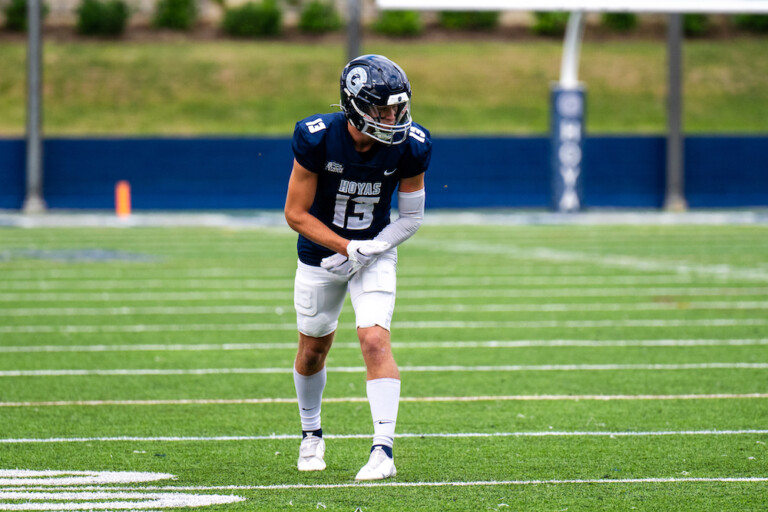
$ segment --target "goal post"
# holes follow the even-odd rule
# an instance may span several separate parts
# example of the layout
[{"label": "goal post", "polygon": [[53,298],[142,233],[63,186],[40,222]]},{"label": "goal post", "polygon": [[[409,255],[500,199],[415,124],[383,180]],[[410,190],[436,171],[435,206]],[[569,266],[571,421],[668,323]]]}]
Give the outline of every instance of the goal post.
[{"label": "goal post", "polygon": [[474,0],[376,0],[379,8],[387,10],[424,10],[445,11],[449,10],[470,11],[560,11],[656,13],[691,13],[736,14],[748,13],[757,14],[768,14],[768,1],[764,0]]},{"label": "goal post", "polygon": [[582,201],[581,167],[583,152],[586,105],[586,86],[577,79],[585,12],[619,12],[667,14],[669,21],[667,42],[668,48],[667,144],[665,209],[677,211],[687,209],[684,190],[682,115],[682,66],[681,51],[682,43],[681,14],[690,13],[735,14],[768,14],[768,0],[376,0],[379,8],[383,10],[462,11],[508,11],[569,12],[570,16],[566,30],[559,81],[552,85],[550,98],[551,180],[551,205],[554,210],[562,212],[573,212],[581,209]]}]

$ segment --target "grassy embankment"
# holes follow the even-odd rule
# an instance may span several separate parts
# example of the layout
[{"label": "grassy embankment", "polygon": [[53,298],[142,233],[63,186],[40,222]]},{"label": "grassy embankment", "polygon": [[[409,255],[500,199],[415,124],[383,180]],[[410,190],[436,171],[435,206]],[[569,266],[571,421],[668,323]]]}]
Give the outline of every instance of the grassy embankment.
[{"label": "grassy embankment", "polygon": [[[45,43],[45,131],[47,135],[190,134],[290,134],[295,121],[313,113],[328,111],[338,98],[337,78],[346,53],[343,44],[314,45],[278,42],[234,42],[228,41],[153,43],[97,42],[49,42]],[[437,134],[539,134],[547,131],[549,83],[559,75],[561,41],[367,43],[366,51],[386,54],[403,65],[413,82],[415,119]],[[743,38],[727,41],[688,41],[685,46],[685,129],[691,133],[768,132],[768,39]],[[589,87],[588,130],[592,133],[659,133],[665,130],[666,50],[663,41],[625,41],[621,42],[588,42],[583,49],[581,77]],[[0,51],[0,136],[18,136],[24,132],[25,100],[25,49],[23,43],[3,42]]]}]

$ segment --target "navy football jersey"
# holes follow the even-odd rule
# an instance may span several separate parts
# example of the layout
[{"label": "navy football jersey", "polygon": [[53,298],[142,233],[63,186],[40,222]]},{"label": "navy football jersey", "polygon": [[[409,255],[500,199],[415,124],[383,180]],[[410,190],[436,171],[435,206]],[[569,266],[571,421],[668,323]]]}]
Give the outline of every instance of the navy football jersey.
[{"label": "navy football jersey", "polygon": [[[374,238],[390,221],[391,201],[400,179],[412,177],[426,171],[431,157],[431,141],[429,131],[414,123],[406,141],[400,144],[389,146],[377,143],[367,153],[358,153],[347,127],[347,120],[342,112],[312,116],[298,122],[295,128],[292,145],[296,161],[310,171],[318,175],[317,189],[310,213],[339,235],[350,240],[365,240]],[[322,259],[333,254],[331,250],[315,243],[300,234],[297,245],[300,262],[318,267]]]}]

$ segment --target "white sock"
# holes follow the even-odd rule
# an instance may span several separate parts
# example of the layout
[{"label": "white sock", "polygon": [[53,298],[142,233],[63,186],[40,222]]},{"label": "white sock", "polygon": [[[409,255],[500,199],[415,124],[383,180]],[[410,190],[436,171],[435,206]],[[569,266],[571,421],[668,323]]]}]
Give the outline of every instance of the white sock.
[{"label": "white sock", "polygon": [[321,429],[321,407],[322,395],[326,382],[326,370],[324,366],[320,372],[310,376],[305,376],[298,373],[295,368],[293,372],[294,376],[294,381],[298,402],[302,428],[303,431],[315,431]]},{"label": "white sock", "polygon": [[367,381],[367,394],[371,410],[374,428],[373,445],[383,445],[392,448],[393,446],[395,429],[399,402],[401,383],[399,379],[389,378],[382,378]]}]

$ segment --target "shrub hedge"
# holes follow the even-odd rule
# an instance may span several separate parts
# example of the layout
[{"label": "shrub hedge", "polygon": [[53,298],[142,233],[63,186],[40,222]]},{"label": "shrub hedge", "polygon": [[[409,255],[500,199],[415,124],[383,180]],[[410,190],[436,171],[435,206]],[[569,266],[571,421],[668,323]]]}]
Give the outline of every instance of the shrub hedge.
[{"label": "shrub hedge", "polygon": [[264,0],[258,4],[250,1],[238,7],[230,8],[226,10],[222,24],[222,30],[227,34],[233,37],[248,38],[266,37],[279,35],[282,31],[282,13],[275,0]]},{"label": "shrub hedge", "polygon": [[130,13],[127,5],[124,0],[107,0],[103,1],[95,0],[82,0],[77,10],[77,32],[83,35],[115,37],[120,35],[124,32]]}]

